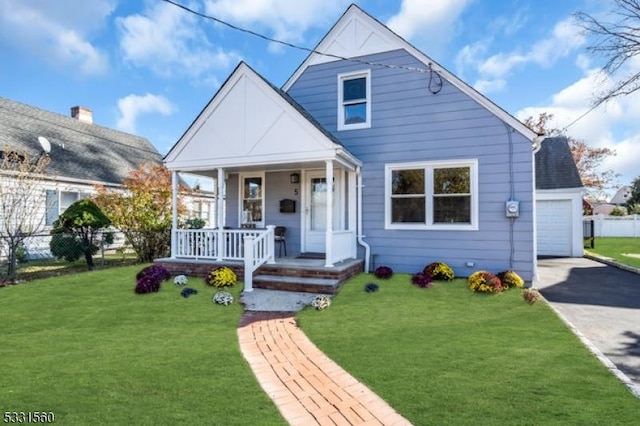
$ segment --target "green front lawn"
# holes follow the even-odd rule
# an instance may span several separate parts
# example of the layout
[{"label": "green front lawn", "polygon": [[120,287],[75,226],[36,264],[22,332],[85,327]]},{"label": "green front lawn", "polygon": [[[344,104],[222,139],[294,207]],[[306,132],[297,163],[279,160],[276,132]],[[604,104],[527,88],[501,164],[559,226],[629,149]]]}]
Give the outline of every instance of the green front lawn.
[{"label": "green front lawn", "polygon": [[[372,275],[360,275],[346,284],[327,310],[318,311],[307,309],[299,314],[300,327],[328,356],[370,387],[415,425],[552,425],[635,424],[640,416],[640,403],[580,342],[544,302],[530,306],[521,299],[520,290],[514,289],[496,296],[475,294],[466,288],[466,280],[436,283],[432,289],[421,289],[410,285],[408,275],[397,275],[388,281],[375,279]],[[379,284],[380,291],[366,294],[363,287],[370,281]]]},{"label": "green front lawn", "polygon": [[[186,300],[172,282],[166,282],[158,294],[134,295],[135,275],[142,265],[49,278],[0,289],[0,312],[3,318],[0,352],[0,408],[5,411],[53,411],[59,424],[181,424],[282,425],[286,423],[258,384],[240,352],[236,330],[242,310],[238,303],[225,307],[211,303],[213,290],[196,278],[189,285],[200,292]],[[640,416],[640,402],[592,356],[543,302],[530,307],[521,300],[518,289],[495,296],[476,295],[466,289],[464,280],[437,284],[429,290],[410,286],[407,275],[396,275],[389,281],[376,280],[370,275],[361,275],[350,280],[326,311],[305,310],[298,315],[301,327],[323,351],[374,390],[414,424],[532,424],[633,424]],[[363,291],[364,283],[376,281],[382,290],[369,294]],[[237,297],[240,285],[231,291]]]},{"label": "green front lawn", "polygon": [[[626,237],[595,237],[595,249],[589,249],[585,252],[615,259],[617,262],[638,268],[640,268],[640,238]],[[637,256],[629,256],[629,254],[634,254]]]},{"label": "green front lawn", "polygon": [[[207,288],[202,280],[192,279],[189,286],[200,292],[186,299],[180,296],[180,289],[171,282],[164,283],[160,292],[146,295],[134,295],[135,275],[144,266],[138,265],[39,280],[0,289],[0,311],[2,319],[0,354],[0,409],[4,411],[53,411],[59,424],[160,424],[281,425],[286,424],[267,395],[262,391],[240,353],[236,332],[242,310],[239,304],[223,307],[212,303],[213,288]],[[239,284],[233,293],[237,296]]]}]

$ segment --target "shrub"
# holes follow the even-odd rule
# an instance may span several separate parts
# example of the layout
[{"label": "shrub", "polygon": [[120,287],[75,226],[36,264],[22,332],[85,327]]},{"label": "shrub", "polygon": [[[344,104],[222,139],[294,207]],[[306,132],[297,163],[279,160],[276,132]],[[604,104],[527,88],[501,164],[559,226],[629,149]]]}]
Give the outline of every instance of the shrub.
[{"label": "shrub", "polygon": [[505,290],[515,287],[522,288],[524,285],[524,281],[515,271],[510,270],[500,272],[496,275],[500,280]]},{"label": "shrub", "polygon": [[223,266],[214,269],[206,276],[205,282],[209,285],[218,288],[227,287],[231,287],[237,283],[237,276],[229,267]]},{"label": "shrub", "polygon": [[542,296],[537,289],[527,288],[522,291],[522,296],[525,301],[531,305],[536,303],[537,302],[542,299]]},{"label": "shrub", "polygon": [[167,269],[160,265],[155,264],[142,269],[136,276],[137,282],[135,289],[135,294],[145,294],[159,291],[162,282],[169,279],[170,275]]},{"label": "shrub", "polygon": [[368,283],[367,285],[366,283],[364,290],[368,293],[375,292],[379,290],[379,286],[377,284],[373,283]]},{"label": "shrub", "polygon": [[316,310],[323,310],[329,307],[331,303],[331,299],[329,296],[325,295],[320,295],[315,297],[311,304]]},{"label": "shrub", "polygon": [[228,305],[232,303],[234,299],[232,295],[228,292],[224,291],[219,291],[214,294],[213,298],[213,302],[227,306]]},{"label": "shrub", "polygon": [[419,273],[414,274],[411,279],[412,283],[417,286],[423,288],[430,288],[432,285],[432,280],[431,276],[426,274],[422,272],[417,272]]},{"label": "shrub", "polygon": [[377,278],[382,279],[388,279],[393,275],[393,271],[390,267],[386,266],[379,266],[379,267],[375,269],[374,274]]},{"label": "shrub", "polygon": [[84,253],[82,245],[74,235],[65,233],[57,233],[52,235],[50,242],[50,250],[53,255],[54,256],[59,259],[63,259],[69,262],[73,262],[79,259]]},{"label": "shrub", "polygon": [[471,275],[468,279],[468,285],[471,290],[475,292],[484,293],[498,293],[503,292],[504,288],[500,280],[497,276],[492,273],[485,271],[478,271]]},{"label": "shrub", "polygon": [[453,280],[455,276],[453,271],[446,263],[440,262],[433,262],[425,267],[423,271],[424,274],[430,276],[432,280],[440,280],[449,281]]}]

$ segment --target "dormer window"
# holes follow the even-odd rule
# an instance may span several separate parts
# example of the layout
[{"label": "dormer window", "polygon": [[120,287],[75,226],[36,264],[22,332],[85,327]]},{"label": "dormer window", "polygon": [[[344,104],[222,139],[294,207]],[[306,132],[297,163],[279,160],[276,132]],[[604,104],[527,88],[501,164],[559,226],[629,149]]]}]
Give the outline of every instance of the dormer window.
[{"label": "dormer window", "polygon": [[338,130],[362,129],[371,127],[371,97],[370,70],[366,70],[358,72],[338,75]]}]

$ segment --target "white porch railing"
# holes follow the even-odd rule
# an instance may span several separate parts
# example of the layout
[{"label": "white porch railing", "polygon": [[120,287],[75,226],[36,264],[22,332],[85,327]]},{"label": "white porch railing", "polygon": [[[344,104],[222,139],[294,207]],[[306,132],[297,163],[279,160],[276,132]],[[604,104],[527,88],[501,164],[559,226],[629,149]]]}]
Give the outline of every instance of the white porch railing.
[{"label": "white porch railing", "polygon": [[176,252],[173,257],[182,258],[217,260],[236,260],[240,261],[244,259],[244,236],[251,236],[255,237],[269,230],[241,229],[179,229],[175,231],[176,245]]},{"label": "white porch railing", "polygon": [[269,225],[266,230],[246,229],[181,229],[175,230],[176,252],[173,256],[177,258],[185,258],[199,260],[213,260],[220,261],[227,260],[244,261],[244,291],[252,291],[252,281],[253,273],[258,267],[267,262],[274,262],[275,245],[274,240],[274,232],[275,226]]},{"label": "white porch railing", "polygon": [[337,263],[346,259],[355,258],[356,256],[355,235],[354,231],[346,230],[339,231],[333,231],[331,257],[330,261],[333,263]]},{"label": "white porch railing", "polygon": [[275,249],[274,238],[274,232],[275,226],[269,225],[266,232],[263,232],[257,236],[248,235],[244,236],[244,245],[245,249],[244,256],[244,291],[249,292],[253,290],[252,284],[253,274],[257,268],[267,262],[274,263],[274,253]]}]

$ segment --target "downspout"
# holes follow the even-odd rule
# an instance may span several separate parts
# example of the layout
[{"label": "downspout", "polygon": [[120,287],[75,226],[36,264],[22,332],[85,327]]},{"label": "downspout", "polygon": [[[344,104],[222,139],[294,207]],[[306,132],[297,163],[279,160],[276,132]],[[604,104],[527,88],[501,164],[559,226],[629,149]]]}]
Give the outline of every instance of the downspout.
[{"label": "downspout", "polygon": [[368,273],[370,269],[370,254],[371,250],[369,244],[363,240],[364,236],[362,234],[362,187],[363,189],[362,180],[361,168],[359,165],[356,169],[356,180],[357,202],[357,240],[360,245],[364,248],[365,252],[365,261],[364,272]]}]

